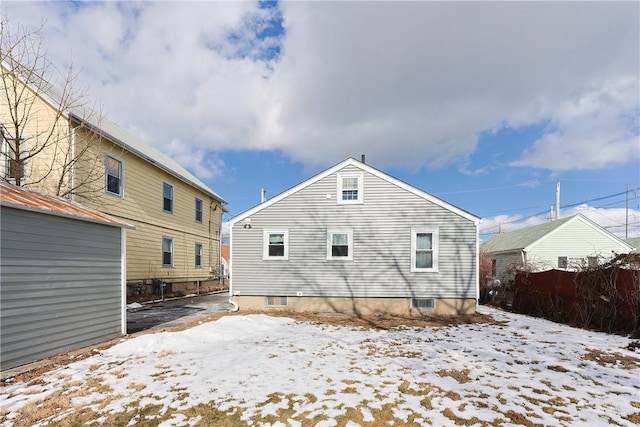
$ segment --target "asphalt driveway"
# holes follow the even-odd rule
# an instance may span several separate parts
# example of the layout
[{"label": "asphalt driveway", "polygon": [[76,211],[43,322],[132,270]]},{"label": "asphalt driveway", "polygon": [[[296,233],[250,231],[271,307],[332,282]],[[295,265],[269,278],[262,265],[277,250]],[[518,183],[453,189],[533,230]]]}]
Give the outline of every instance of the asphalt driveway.
[{"label": "asphalt driveway", "polygon": [[153,328],[159,326],[178,326],[216,313],[228,311],[233,306],[228,302],[230,294],[226,291],[221,293],[185,297],[141,304],[129,304],[127,307],[127,333],[130,334]]}]

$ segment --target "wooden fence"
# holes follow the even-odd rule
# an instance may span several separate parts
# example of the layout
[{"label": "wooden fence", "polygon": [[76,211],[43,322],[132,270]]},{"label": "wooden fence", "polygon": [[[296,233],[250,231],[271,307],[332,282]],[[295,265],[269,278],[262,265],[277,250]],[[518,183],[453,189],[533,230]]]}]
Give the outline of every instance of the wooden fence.
[{"label": "wooden fence", "polygon": [[574,272],[558,270],[552,270],[536,273],[520,272],[515,275],[514,292],[512,311],[520,313],[545,318],[554,321],[584,328],[627,334],[640,333],[640,270],[612,267]]}]

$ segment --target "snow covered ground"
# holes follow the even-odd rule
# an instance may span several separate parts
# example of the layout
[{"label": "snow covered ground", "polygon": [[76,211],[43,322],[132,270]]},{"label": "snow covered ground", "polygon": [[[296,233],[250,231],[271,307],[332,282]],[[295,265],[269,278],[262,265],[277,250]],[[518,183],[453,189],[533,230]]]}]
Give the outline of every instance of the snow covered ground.
[{"label": "snow covered ground", "polygon": [[640,424],[640,354],[627,349],[628,338],[581,330],[542,320],[481,307],[481,311],[504,323],[381,330],[328,325],[265,315],[229,316],[179,332],[155,333],[128,339],[93,356],[49,372],[33,384],[10,384],[0,390],[0,421],[3,426],[19,425],[18,410],[36,402],[68,397],[69,403],[61,404],[52,419],[62,420],[82,408],[96,414],[98,421],[113,420],[113,414],[130,412],[129,425],[151,420],[162,426],[194,425],[203,420],[202,415],[188,410],[202,404],[232,413],[250,425],[279,425],[356,426],[383,419],[397,425],[544,425],[587,426]]}]

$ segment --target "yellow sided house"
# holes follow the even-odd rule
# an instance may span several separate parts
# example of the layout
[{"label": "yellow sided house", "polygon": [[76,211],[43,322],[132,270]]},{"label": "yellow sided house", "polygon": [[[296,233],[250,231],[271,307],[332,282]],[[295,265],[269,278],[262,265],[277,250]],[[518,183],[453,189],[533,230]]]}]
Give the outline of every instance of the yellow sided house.
[{"label": "yellow sided house", "polygon": [[73,101],[67,92],[21,70],[19,64],[3,63],[0,108],[1,149],[0,154],[0,175],[4,182],[73,200],[135,226],[126,236],[126,279],[129,296],[153,293],[189,292],[210,290],[219,287],[221,227],[224,199],[175,161],[115,124],[98,116],[94,110]]}]

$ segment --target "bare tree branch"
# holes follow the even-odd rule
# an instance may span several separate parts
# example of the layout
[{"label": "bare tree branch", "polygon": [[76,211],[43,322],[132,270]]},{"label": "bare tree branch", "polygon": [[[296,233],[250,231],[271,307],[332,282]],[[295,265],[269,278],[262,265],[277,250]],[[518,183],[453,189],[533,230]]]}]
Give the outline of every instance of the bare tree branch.
[{"label": "bare tree branch", "polygon": [[71,60],[64,73],[58,72],[49,60],[43,47],[42,27],[34,31],[20,26],[13,26],[6,15],[0,15],[0,58],[2,66],[0,80],[0,141],[2,145],[0,152],[0,179],[18,186],[38,189],[58,196],[72,198],[77,197],[97,201],[105,189],[104,165],[100,147],[115,150],[115,145],[106,141],[94,129],[99,127],[100,118],[94,110],[86,107],[83,102],[88,90],[77,90],[74,85],[78,76],[74,71]]}]

